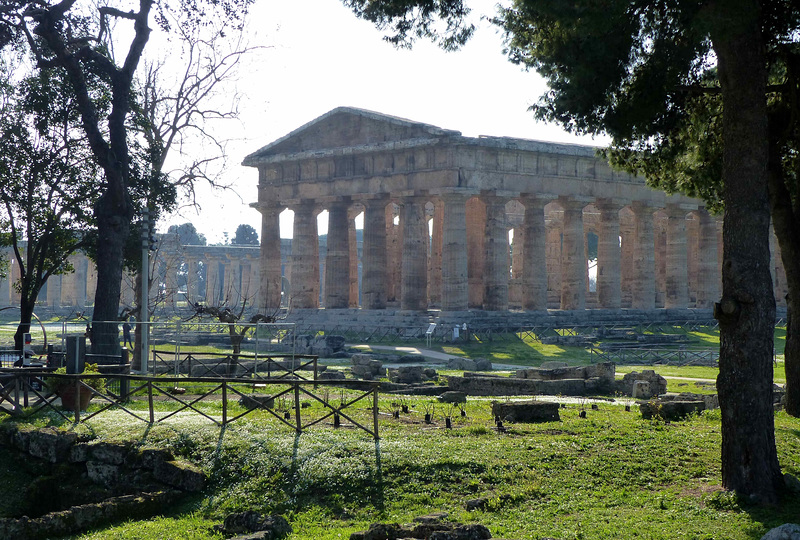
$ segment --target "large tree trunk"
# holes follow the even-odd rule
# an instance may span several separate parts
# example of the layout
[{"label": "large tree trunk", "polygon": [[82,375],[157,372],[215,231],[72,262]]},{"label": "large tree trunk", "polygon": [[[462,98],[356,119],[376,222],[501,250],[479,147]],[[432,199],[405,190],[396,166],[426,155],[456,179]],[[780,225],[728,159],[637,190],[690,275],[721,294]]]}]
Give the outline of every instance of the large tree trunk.
[{"label": "large tree trunk", "polygon": [[117,192],[115,197],[111,189],[102,195],[95,206],[98,227],[97,266],[97,284],[93,314],[92,341],[92,352],[96,354],[116,355],[120,352],[118,315],[123,265],[123,249],[130,230],[130,222],[133,212],[131,203],[124,187],[121,192]]},{"label": "large tree trunk", "polygon": [[768,137],[766,97],[766,62],[759,23],[759,6],[756,0],[727,1],[716,3],[716,26],[711,35],[718,62],[723,99],[723,133],[724,149],[723,172],[725,214],[723,230],[723,297],[716,311],[720,324],[720,370],[717,382],[722,418],[722,486],[764,503],[776,503],[783,482],[776,453],[772,397],[772,358],[775,312],[775,304],[769,267],[769,231],[770,213],[767,184]]},{"label": "large tree trunk", "polygon": [[[776,144],[770,147],[770,157],[769,180],[773,227],[779,243],[788,286],[787,307],[787,328],[784,355],[784,363],[786,375],[786,402],[785,409],[788,414],[796,417],[800,416],[800,330],[797,317],[800,316],[800,233],[790,194],[784,178],[780,151]],[[777,142],[777,137],[773,126],[770,141]]]}]

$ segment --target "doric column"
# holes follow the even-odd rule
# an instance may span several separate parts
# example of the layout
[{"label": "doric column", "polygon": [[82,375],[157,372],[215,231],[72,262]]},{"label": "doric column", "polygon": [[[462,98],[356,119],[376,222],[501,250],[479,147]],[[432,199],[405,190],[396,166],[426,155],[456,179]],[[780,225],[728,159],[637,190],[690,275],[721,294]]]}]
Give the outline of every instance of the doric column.
[{"label": "doric column", "polygon": [[468,199],[466,206],[468,273],[469,288],[468,297],[469,307],[480,309],[484,304],[484,284],[486,212],[485,205],[478,196]]},{"label": "doric column", "polygon": [[431,234],[428,278],[428,294],[429,304],[433,306],[441,307],[442,301],[443,271],[442,267],[443,245],[443,204],[441,200],[436,200],[433,204],[433,211],[431,227]]},{"label": "doric column", "polygon": [[193,257],[187,257],[186,261],[187,273],[186,279],[187,283],[186,285],[187,289],[187,299],[191,302],[199,302],[198,291],[198,269],[199,264],[197,259]]},{"label": "doric column", "polygon": [[[61,281],[62,275],[51,275],[47,281],[47,303],[49,307],[59,307],[61,303],[61,289],[62,291]],[[127,288],[123,285],[123,290]],[[0,301],[0,305],[2,305],[2,301]]]},{"label": "doric column", "polygon": [[[0,307],[5,307],[11,305],[10,296],[11,291],[10,274],[4,277],[0,277]],[[0,256],[4,256],[9,262],[9,264],[12,264],[13,258],[13,252],[8,248],[1,250],[0,252]],[[53,276],[59,278],[62,276]]]},{"label": "doric column", "polygon": [[594,204],[600,213],[600,219],[598,235],[597,287],[598,299],[598,307],[605,309],[619,309],[621,305],[621,261],[619,211],[623,206],[608,199],[600,199]]},{"label": "doric column", "polygon": [[205,261],[206,267],[206,283],[205,300],[208,306],[219,306],[221,284],[219,271],[220,263],[218,258],[212,255],[208,255]]},{"label": "doric column", "polygon": [[[86,306],[87,300],[87,294],[90,261],[85,255],[81,254],[76,258],[75,270],[74,274],[76,279],[75,284],[76,306],[80,308]],[[93,289],[91,293],[95,293]]]},{"label": "doric column", "polygon": [[[387,286],[386,298],[388,302],[398,303],[401,296],[401,290],[403,231],[404,224],[402,208],[397,204],[393,202],[386,209],[385,219],[387,235]],[[395,218],[397,222],[395,225]]]},{"label": "doric column", "polygon": [[522,272],[522,283],[523,309],[528,310],[547,310],[547,302],[546,237],[544,207],[550,201],[532,196],[526,196],[520,199],[525,208],[523,227],[523,238],[524,246],[522,252],[524,258]]},{"label": "doric column", "polygon": [[666,240],[666,283],[665,308],[687,308],[689,299],[688,292],[688,256],[686,226],[686,218],[687,210],[679,205],[668,204],[666,208],[667,221]]},{"label": "doric column", "polygon": [[327,254],[325,260],[325,287],[324,296],[326,309],[340,309],[349,307],[350,278],[348,210],[349,201],[338,200],[332,203],[328,209],[329,213],[327,244]]},{"label": "doric column", "polygon": [[240,262],[238,254],[227,253],[222,262],[224,269],[224,281],[223,302],[230,306],[239,306],[241,300],[240,269]]},{"label": "doric column", "polygon": [[718,253],[716,221],[705,209],[698,209],[697,214],[699,223],[698,230],[697,292],[696,308],[711,308],[721,295],[720,288],[721,278],[717,268]]},{"label": "doric column", "polygon": [[561,310],[580,310],[585,309],[586,276],[588,271],[586,255],[584,249],[583,210],[586,202],[560,197],[558,202],[564,210],[561,262],[562,273],[561,292]]},{"label": "doric column", "polygon": [[404,225],[403,236],[401,306],[401,310],[427,310],[427,264],[428,242],[429,237],[425,215],[425,209],[426,197],[412,196],[406,198],[403,202],[403,219]]},{"label": "doric column", "polygon": [[443,194],[441,198],[443,205],[442,249],[442,311],[464,311],[468,309],[468,269],[467,246],[466,208],[467,195],[457,194]]},{"label": "doric column", "polygon": [[483,309],[489,311],[508,311],[509,263],[509,256],[508,233],[506,229],[505,198],[494,195],[481,196],[486,206],[485,246],[484,269],[484,296]]},{"label": "doric column", "polygon": [[634,270],[631,282],[631,308],[636,309],[655,309],[655,266],[653,220],[653,208],[643,203],[636,202],[631,205],[634,216],[634,254],[632,264]]},{"label": "doric column", "polygon": [[387,269],[388,258],[387,254],[386,209],[388,199],[384,198],[364,200],[365,210],[364,223],[362,281],[362,305],[364,309],[386,309]]},{"label": "doric column", "polygon": [[319,307],[319,251],[315,204],[311,201],[304,201],[295,208],[293,232],[292,253],[291,298],[292,307],[300,309],[315,309]]},{"label": "doric column", "polygon": [[258,307],[270,313],[280,307],[281,295],[282,266],[281,261],[280,214],[284,207],[275,205],[262,205],[257,208],[262,215],[261,222],[261,238],[259,262]]},{"label": "doric column", "polygon": [[349,207],[348,212],[348,248],[349,276],[348,307],[358,309],[360,303],[359,292],[359,278],[358,269],[359,265],[358,250],[358,243],[355,219],[361,212],[360,208]]}]

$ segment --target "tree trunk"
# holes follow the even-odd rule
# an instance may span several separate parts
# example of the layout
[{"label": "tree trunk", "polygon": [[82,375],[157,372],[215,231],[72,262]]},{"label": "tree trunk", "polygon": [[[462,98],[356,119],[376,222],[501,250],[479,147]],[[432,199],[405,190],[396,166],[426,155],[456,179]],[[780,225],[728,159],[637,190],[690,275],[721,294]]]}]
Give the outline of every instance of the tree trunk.
[{"label": "tree trunk", "polygon": [[[798,322],[797,317],[800,313],[800,233],[796,216],[792,204],[792,198],[785,180],[781,160],[781,154],[777,144],[773,144],[770,148],[769,184],[773,226],[781,251],[781,257],[785,270],[788,288],[787,303],[787,327],[784,354],[784,363],[786,375],[786,412],[792,416],[800,417],[800,330],[797,326]],[[777,143],[777,138],[773,127],[773,134],[770,138],[770,142]]]},{"label": "tree trunk", "polygon": [[122,192],[112,196],[112,190],[107,190],[100,198],[95,207],[98,229],[97,262],[97,284],[93,314],[92,343],[92,352],[96,354],[115,355],[120,353],[118,316],[123,264],[123,249],[130,230],[130,221],[133,213],[129,198],[123,186]]},{"label": "tree trunk", "polygon": [[776,503],[783,482],[776,453],[772,397],[772,359],[775,313],[775,304],[769,267],[769,230],[770,214],[767,177],[768,141],[766,92],[766,61],[759,23],[759,6],[756,0],[727,1],[715,3],[717,27],[712,29],[712,43],[717,56],[723,100],[723,177],[725,212],[723,231],[723,297],[716,311],[720,324],[720,370],[717,382],[722,418],[722,482],[724,487],[763,503]]}]

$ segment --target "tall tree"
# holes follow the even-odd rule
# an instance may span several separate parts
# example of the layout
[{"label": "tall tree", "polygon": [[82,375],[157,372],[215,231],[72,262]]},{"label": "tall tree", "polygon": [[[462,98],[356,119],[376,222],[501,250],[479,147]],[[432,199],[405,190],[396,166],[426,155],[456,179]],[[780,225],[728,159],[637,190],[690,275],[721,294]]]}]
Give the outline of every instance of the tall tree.
[{"label": "tall tree", "polygon": [[[722,416],[722,485],[764,502],[775,502],[783,483],[776,453],[772,404],[772,349],[775,309],[769,265],[769,232],[767,82],[770,50],[781,43],[794,43],[798,38],[797,4],[788,0],[738,0],[670,3],[633,0],[591,1],[515,0],[509,8],[501,9],[496,21],[505,30],[509,59],[537,71],[547,79],[550,89],[533,109],[538,117],[554,121],[577,133],[608,133],[616,146],[629,147],[637,143],[659,145],[684,121],[689,103],[698,93],[719,92],[723,107],[721,176],[725,219],[723,229],[723,297],[716,312],[720,322],[721,350],[718,386]],[[456,43],[465,26],[465,0],[409,1],[344,0],[357,14],[395,32],[390,39],[401,42],[431,32],[438,17],[446,20],[444,34]],[[719,85],[708,90],[707,72],[716,66]]]},{"label": "tall tree", "polygon": [[4,63],[0,83],[0,212],[0,219],[7,224],[7,232],[0,234],[0,245],[11,246],[20,277],[13,285],[20,294],[20,321],[14,337],[16,350],[22,350],[24,333],[29,332],[35,304],[42,288],[51,276],[74,271],[67,257],[88,245],[88,232],[92,227],[92,187],[98,172],[80,129],[80,118],[66,82],[51,70],[44,70],[35,75],[20,80],[19,72],[25,70],[21,64]]},{"label": "tall tree", "polygon": [[[772,223],[778,242],[787,280],[787,329],[785,346],[786,396],[786,413],[800,417],[800,317],[800,203],[800,187],[798,183],[800,142],[800,47],[796,44],[783,43],[769,50],[770,78],[768,109],[769,129],[769,159],[768,166]],[[716,70],[709,70],[705,90],[693,89],[695,98],[688,102],[684,121],[656,146],[648,143],[622,148],[611,148],[605,152],[613,164],[634,172],[642,173],[650,184],[671,193],[678,191],[703,198],[710,209],[722,210],[722,102],[717,90]]]},{"label": "tall tree", "polygon": [[[156,4],[154,0],[139,0],[133,7],[67,0],[51,3],[34,0],[19,0],[0,7],[0,48],[25,44],[35,55],[37,68],[63,70],[69,80],[81,117],[83,130],[95,161],[102,171],[102,180],[97,187],[100,195],[93,208],[98,232],[97,251],[97,285],[93,315],[93,345],[97,352],[114,354],[118,346],[118,314],[125,244],[129,236],[131,220],[134,214],[134,203],[131,193],[131,159],[128,118],[133,98],[132,84],[151,31],[149,25],[154,5],[158,14],[163,14],[166,3]],[[204,3],[200,0],[176,0],[190,15],[188,24],[200,24],[208,18],[217,16],[224,20],[238,20],[251,0],[226,0]],[[87,82],[89,73],[97,74],[104,85],[104,92],[93,92]],[[110,104],[108,114],[101,114],[99,99]],[[117,59],[112,55],[114,50],[125,50],[124,58]],[[116,23],[130,23],[130,28],[125,31],[116,27]],[[157,19],[164,26],[168,26],[168,20],[162,16]]]},{"label": "tall tree", "polygon": [[178,241],[180,245],[206,245],[206,240],[205,236],[197,232],[195,226],[191,223],[187,222],[179,225],[171,225],[168,229],[168,233],[178,235]]},{"label": "tall tree", "polygon": [[230,243],[233,245],[258,245],[259,243],[258,235],[255,229],[250,224],[240,224],[237,228],[234,236]]}]

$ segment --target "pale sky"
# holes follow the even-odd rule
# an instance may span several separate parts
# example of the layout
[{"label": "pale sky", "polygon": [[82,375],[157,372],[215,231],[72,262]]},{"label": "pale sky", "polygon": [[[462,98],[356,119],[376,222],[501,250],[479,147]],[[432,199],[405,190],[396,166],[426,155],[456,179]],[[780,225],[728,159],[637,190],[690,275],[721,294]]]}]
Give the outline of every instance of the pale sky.
[{"label": "pale sky", "polygon": [[[475,36],[460,52],[446,53],[427,42],[418,42],[412,50],[399,50],[382,40],[383,34],[368,22],[357,19],[339,0],[265,0],[255,3],[250,20],[250,43],[269,46],[251,56],[241,73],[237,88],[242,94],[240,122],[231,122],[224,127],[237,141],[229,145],[231,168],[226,177],[238,193],[212,193],[199,188],[200,215],[194,210],[185,210],[161,224],[161,231],[171,224],[191,221],[210,243],[221,242],[226,231],[231,237],[239,223],[249,223],[260,233],[260,214],[247,206],[256,200],[257,170],[236,165],[247,155],[340,105],[356,107],[460,131],[467,136],[489,135],[599,145],[607,141],[572,136],[557,126],[535,122],[527,109],[547,88],[539,76],[510,63],[502,53],[502,37],[494,26],[479,20],[479,14],[493,15],[497,0],[480,0],[469,2],[479,26]],[[288,214],[281,224],[283,236],[290,236],[291,220]],[[327,229],[324,214],[320,226],[321,235]]]}]

